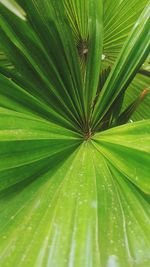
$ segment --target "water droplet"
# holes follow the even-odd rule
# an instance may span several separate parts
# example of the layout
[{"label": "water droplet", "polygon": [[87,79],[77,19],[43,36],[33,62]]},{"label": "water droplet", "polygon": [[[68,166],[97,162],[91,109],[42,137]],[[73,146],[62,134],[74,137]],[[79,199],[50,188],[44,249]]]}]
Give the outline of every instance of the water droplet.
[{"label": "water droplet", "polygon": [[102,54],[102,55],[101,59],[104,60],[106,56],[104,55],[106,54]]},{"label": "water droplet", "polygon": [[93,208],[97,208],[97,202],[96,201],[92,201],[91,206]]},{"label": "water droplet", "polygon": [[118,261],[118,257],[115,255],[111,255],[110,257],[109,255],[108,264],[107,262],[107,267],[119,267]]}]

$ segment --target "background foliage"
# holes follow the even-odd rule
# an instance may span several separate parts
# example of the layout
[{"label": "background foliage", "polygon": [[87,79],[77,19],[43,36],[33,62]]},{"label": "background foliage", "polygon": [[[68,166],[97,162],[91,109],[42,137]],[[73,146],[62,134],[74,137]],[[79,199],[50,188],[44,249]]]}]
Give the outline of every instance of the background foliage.
[{"label": "background foliage", "polygon": [[0,239],[1,267],[21,266],[84,267],[150,267],[150,184],[149,180],[150,166],[150,160],[149,79],[149,25],[150,1],[146,0],[91,0],[27,0],[0,0],[0,204]]}]

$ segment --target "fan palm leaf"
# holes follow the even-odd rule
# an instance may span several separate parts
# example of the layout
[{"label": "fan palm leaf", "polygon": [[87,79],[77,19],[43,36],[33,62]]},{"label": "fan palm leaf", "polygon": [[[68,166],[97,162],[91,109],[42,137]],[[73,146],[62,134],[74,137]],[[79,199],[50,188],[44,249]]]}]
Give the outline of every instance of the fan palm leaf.
[{"label": "fan palm leaf", "polygon": [[150,139],[149,100],[149,15],[150,3],[146,0],[118,0],[112,1],[92,0],[58,0],[32,0],[4,1],[0,0],[0,146],[0,232],[1,236],[0,247],[0,266],[43,267],[49,266],[56,267],[149,267],[150,263],[150,226],[150,184],[149,180],[150,166]]}]

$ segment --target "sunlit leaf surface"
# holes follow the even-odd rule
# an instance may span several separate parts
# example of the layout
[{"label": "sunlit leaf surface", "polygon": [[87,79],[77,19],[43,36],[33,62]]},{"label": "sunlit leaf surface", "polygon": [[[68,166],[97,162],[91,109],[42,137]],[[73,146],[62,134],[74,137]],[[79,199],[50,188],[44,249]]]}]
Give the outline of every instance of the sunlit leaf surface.
[{"label": "sunlit leaf surface", "polygon": [[[28,0],[0,1],[0,238],[0,267],[150,267],[150,124],[149,101],[149,4],[149,0],[116,0],[112,1],[92,0]],[[130,105],[139,98],[140,105],[133,105],[135,112],[128,113],[124,119],[123,110],[130,110]],[[119,127],[119,117],[123,118],[126,124]]]}]

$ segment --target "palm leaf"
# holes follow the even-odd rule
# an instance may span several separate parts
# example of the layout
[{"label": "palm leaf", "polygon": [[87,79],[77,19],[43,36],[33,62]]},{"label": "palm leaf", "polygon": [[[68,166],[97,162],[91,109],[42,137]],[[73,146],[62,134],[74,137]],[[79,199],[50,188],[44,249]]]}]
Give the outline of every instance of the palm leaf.
[{"label": "palm leaf", "polygon": [[[142,191],[149,193],[148,178],[143,179],[147,173],[147,167],[141,168],[139,164],[145,163],[145,158],[149,161],[147,144],[149,143],[149,122],[139,123],[116,128],[118,136],[113,129],[97,135],[92,141],[81,144],[81,139],[75,135],[60,129],[58,136],[53,133],[58,129],[52,127],[50,132],[45,131],[49,124],[41,121],[35,121],[32,118],[29,132],[24,128],[20,134],[15,130],[12,136],[11,129],[8,125],[2,128],[7,129],[7,135],[1,139],[3,151],[9,139],[10,144],[7,149],[7,160],[5,169],[0,172],[8,176],[13,167],[14,176],[11,182],[5,177],[7,182],[4,186],[9,188],[2,191],[1,196],[1,229],[2,233],[1,252],[3,256],[1,262],[2,266],[8,265],[18,265],[20,261],[22,266],[52,266],[65,266],[71,264],[75,266],[108,266],[117,263],[123,266],[148,266],[150,243],[148,237],[149,227],[147,223],[149,219],[149,207],[146,197]],[[24,148],[23,159],[16,163],[16,154],[20,151],[13,145],[14,141],[21,142]],[[127,152],[134,157],[128,165],[119,163],[127,156]],[[35,156],[35,138],[41,149],[36,145],[39,152],[37,156],[39,163],[37,168]],[[18,118],[15,125],[24,127],[23,118],[17,114]],[[24,153],[30,139],[30,147],[34,148],[31,154]],[[137,147],[137,142],[142,136],[142,140]],[[13,119],[16,114],[9,112]],[[5,124],[6,120],[1,119],[1,124]],[[39,134],[37,130],[43,124]],[[28,163],[28,172],[25,170]],[[3,111],[5,116],[7,112]],[[52,155],[54,150],[56,154]],[[139,191],[136,186],[140,187]],[[123,152],[121,153],[120,146]]]},{"label": "palm leaf", "polygon": [[[83,75],[84,85],[85,83],[84,90],[84,98],[86,114],[86,124],[88,124],[88,117],[90,117],[90,113],[91,111],[90,107],[94,99],[97,89],[99,78],[100,67],[101,61],[98,59],[102,56],[103,33],[103,4],[101,0],[97,2],[98,1],[91,1],[79,0],[75,2],[72,0],[65,0],[65,4],[67,11],[68,17],[71,24],[72,29],[81,64]],[[85,129],[86,131],[89,129]]]},{"label": "palm leaf", "polygon": [[[117,0],[113,1],[108,0],[104,2],[104,40],[103,57],[102,64],[103,68],[108,68],[108,66],[113,66],[127,38],[131,30],[148,1],[144,0],[139,2],[138,0],[130,1],[129,0],[121,1]],[[139,70],[139,72],[144,75],[139,77],[135,78],[132,84],[128,90],[124,100],[124,106],[126,107],[132,103],[138,96],[142,90],[149,87],[150,81],[145,76],[143,71]],[[133,120],[137,120],[149,118],[149,111],[147,107],[149,106],[149,97],[146,98],[135,113],[132,118]],[[149,71],[149,59],[147,59],[145,63],[141,69],[146,71],[147,76],[150,77]],[[141,81],[143,81],[143,88]]]},{"label": "palm leaf", "polygon": [[94,127],[98,126],[98,125],[113,103],[120,93],[124,93],[124,92],[134,77],[137,71],[147,57],[149,50],[149,15],[150,5],[148,4],[145,8],[131,32],[128,38],[121,51],[116,63],[115,64],[103,89],[97,102],[97,106],[93,115],[94,119],[93,123]]},{"label": "palm leaf", "polygon": [[[131,103],[135,100],[137,96],[139,96],[142,92],[142,91],[146,89],[149,90],[150,80],[150,78],[146,76],[139,73],[138,73],[128,88],[126,93],[125,96],[123,108],[126,108],[130,102]],[[150,97],[150,93],[148,93],[145,98],[143,102],[139,105],[138,109],[135,111],[132,117],[133,122],[134,121],[137,121],[143,119],[149,119],[149,109]]]},{"label": "palm leaf", "polygon": [[[121,0],[114,0],[113,2],[109,0],[105,0],[104,3],[104,44],[103,53],[104,57],[103,64],[111,65],[112,66],[116,60],[127,38],[133,27],[148,1],[149,0],[143,0],[139,2],[138,0],[131,1],[129,0],[119,1]],[[111,9],[110,7],[111,4]]]},{"label": "palm leaf", "polygon": [[[60,27],[61,19],[57,23],[55,19],[55,8],[51,2],[49,9],[45,6],[45,10],[52,10],[54,12],[49,13],[49,17],[53,22],[45,28],[46,21],[42,19],[38,34],[42,29],[44,37],[39,40],[39,37],[31,25],[28,25],[27,22],[22,21],[10,14],[4,9],[2,9],[1,28],[1,33],[0,37],[4,51],[13,63],[23,79],[27,81],[24,87],[30,88],[31,93],[40,100],[44,100],[43,91],[45,94],[45,103],[50,104],[50,99],[53,99],[53,104],[56,104],[52,107],[59,113],[58,109],[62,106],[61,110],[68,114],[69,117],[76,121],[76,123],[81,124],[78,121],[82,120],[81,116],[81,109],[82,85],[80,77],[80,71],[77,64],[77,59],[76,59],[71,45],[69,46],[64,46],[66,43],[66,37],[62,31],[61,37],[57,34]],[[46,48],[43,52],[43,43],[48,42],[45,39],[45,34],[53,44],[53,46]],[[54,55],[54,51],[59,44],[58,50],[60,54],[59,60]],[[31,13],[31,16],[37,15],[38,17],[37,9],[33,6],[34,13]],[[59,43],[56,44],[55,37],[63,39]],[[81,88],[80,97],[78,91],[75,89],[79,87]],[[70,30],[68,33],[68,41],[71,42],[70,37]],[[76,78],[74,78],[76,74],[69,76],[71,72],[77,73]],[[62,22],[65,28],[68,32],[68,28],[64,22]],[[34,47],[32,57],[30,52],[32,48],[30,47]],[[31,7],[31,2],[29,6],[26,4],[26,10]],[[62,88],[62,90],[56,90],[55,86]],[[56,36],[52,35],[54,31]],[[40,3],[38,7],[40,10]],[[23,29],[24,34],[21,33]],[[47,48],[49,53],[47,55]],[[15,52],[15,59],[13,56]],[[73,108],[74,113],[71,112]]]},{"label": "palm leaf", "polygon": [[26,14],[23,9],[19,6],[15,0],[0,0],[0,7],[1,5],[1,4],[8,8],[8,9],[19,17],[24,20],[26,19]]},{"label": "palm leaf", "polygon": [[[129,106],[148,85],[147,66],[147,57],[149,44],[148,33],[148,16],[149,8],[148,1],[126,0],[105,1],[41,0],[0,1],[0,43],[0,124],[0,233],[1,237],[0,248],[0,265],[10,267],[14,266],[29,267],[35,266],[44,267],[48,266],[57,267],[149,267],[150,259],[150,241],[149,237],[150,227],[150,185],[149,181],[150,165],[150,123],[147,106],[144,114],[142,105],[131,118],[137,120],[142,117],[148,119],[116,127],[119,116],[125,109],[129,112]],[[86,50],[86,56],[81,57],[81,48]],[[133,13],[128,11],[137,7]],[[21,18],[26,14],[26,20]]]}]

